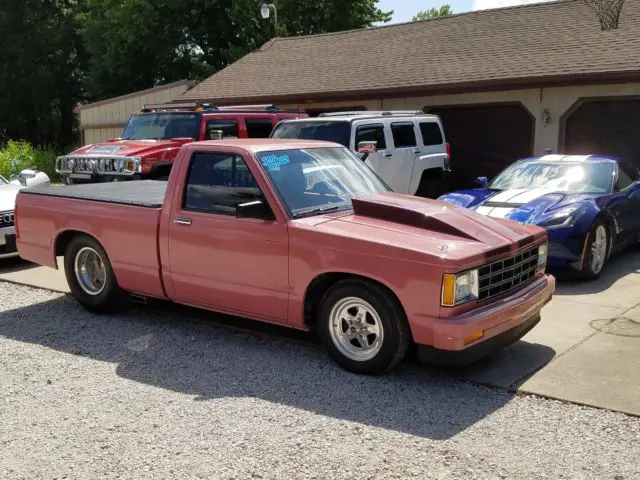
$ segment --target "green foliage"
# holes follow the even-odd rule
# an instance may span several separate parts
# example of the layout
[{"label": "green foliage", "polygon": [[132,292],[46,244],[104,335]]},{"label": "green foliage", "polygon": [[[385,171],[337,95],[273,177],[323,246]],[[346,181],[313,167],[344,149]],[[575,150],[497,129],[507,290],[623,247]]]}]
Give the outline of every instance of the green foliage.
[{"label": "green foliage", "polygon": [[[11,175],[24,169],[31,168],[45,172],[49,176],[51,181],[57,180],[57,175],[55,172],[55,160],[57,156],[56,150],[52,147],[36,147],[25,141],[15,141],[9,140],[4,146],[0,147],[0,175],[8,180]],[[19,160],[17,166],[13,166],[12,162],[15,157]]]},{"label": "green foliage", "polygon": [[424,10],[419,12],[414,16],[412,20],[414,21],[427,20],[425,19],[444,17],[452,15],[454,13],[449,4],[445,4],[438,9],[432,8],[428,10]]},{"label": "green foliage", "polygon": [[278,25],[272,18],[262,19],[259,12],[262,0],[0,0],[0,145],[18,137],[36,145],[53,145],[59,149],[78,141],[77,120],[73,110],[80,102],[105,99],[181,79],[203,79],[259,47],[275,36],[305,35],[366,27],[376,23],[389,21],[393,12],[384,12],[377,8],[378,0],[270,0],[278,8]]}]

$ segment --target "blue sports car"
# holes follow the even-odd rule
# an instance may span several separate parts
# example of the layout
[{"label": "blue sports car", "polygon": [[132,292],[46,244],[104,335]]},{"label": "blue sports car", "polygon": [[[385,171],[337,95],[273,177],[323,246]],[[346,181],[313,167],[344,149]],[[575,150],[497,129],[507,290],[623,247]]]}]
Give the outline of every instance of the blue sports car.
[{"label": "blue sports car", "polygon": [[640,241],[640,170],[631,162],[618,158],[589,155],[549,155],[539,157],[526,158],[517,161],[504,170],[489,183],[485,177],[478,178],[481,188],[457,191],[443,195],[438,199],[493,217],[500,217],[523,223],[544,227],[549,234],[548,267],[575,269],[583,279],[596,279],[612,254]]}]

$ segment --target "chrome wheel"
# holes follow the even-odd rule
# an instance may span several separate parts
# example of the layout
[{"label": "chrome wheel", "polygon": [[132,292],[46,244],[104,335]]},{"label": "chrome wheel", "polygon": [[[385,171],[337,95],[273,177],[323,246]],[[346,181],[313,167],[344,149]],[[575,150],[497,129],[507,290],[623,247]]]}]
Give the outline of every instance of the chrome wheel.
[{"label": "chrome wheel", "polygon": [[337,302],[331,309],[329,317],[330,325],[329,331],[332,341],[341,354],[351,360],[360,362],[370,360],[378,354],[382,346],[384,333],[381,320],[375,309],[367,302],[357,297],[346,297]]},{"label": "chrome wheel", "polygon": [[89,247],[84,247],[78,251],[75,258],[74,265],[74,272],[79,285],[84,292],[93,296],[98,295],[104,290],[106,281],[106,271],[104,263],[97,251]]},{"label": "chrome wheel", "polygon": [[594,274],[598,274],[601,270],[605,262],[607,251],[607,235],[605,227],[599,224],[595,231],[593,242],[591,246],[591,267]]}]

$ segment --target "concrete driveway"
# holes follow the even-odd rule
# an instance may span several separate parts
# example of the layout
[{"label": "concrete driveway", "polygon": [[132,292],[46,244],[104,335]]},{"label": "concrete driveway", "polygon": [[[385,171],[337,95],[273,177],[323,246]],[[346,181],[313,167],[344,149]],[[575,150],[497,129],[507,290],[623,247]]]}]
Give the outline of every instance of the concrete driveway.
[{"label": "concrete driveway", "polygon": [[[586,405],[624,412],[640,416],[640,321],[640,247],[614,257],[599,281],[585,283],[559,279],[555,298],[544,308],[541,323],[516,344],[492,357],[467,367],[446,369],[450,375],[503,389],[535,394]],[[33,265],[18,259],[0,262],[0,280],[8,281],[68,293],[64,272]]]}]

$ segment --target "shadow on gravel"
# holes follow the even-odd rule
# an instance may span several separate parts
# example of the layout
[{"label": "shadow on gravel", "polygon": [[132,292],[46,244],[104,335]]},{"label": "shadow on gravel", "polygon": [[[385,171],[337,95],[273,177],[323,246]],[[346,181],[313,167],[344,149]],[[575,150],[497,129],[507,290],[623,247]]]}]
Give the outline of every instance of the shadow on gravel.
[{"label": "shadow on gravel", "polygon": [[[36,344],[70,354],[115,364],[117,374],[123,378],[194,396],[194,401],[208,401],[223,397],[253,397],[336,418],[433,439],[447,439],[483,419],[510,401],[512,395],[467,383],[460,382],[441,372],[407,363],[387,377],[366,377],[349,374],[333,364],[321,348],[308,340],[309,336],[281,328],[268,328],[268,336],[231,330],[218,323],[243,324],[242,320],[210,314],[204,316],[216,319],[216,325],[191,322],[138,307],[126,314],[110,316],[95,316],[87,313],[68,295],[51,301],[0,313],[0,337]],[[56,384],[42,386],[55,395]]]},{"label": "shadow on gravel", "polygon": [[594,281],[587,282],[578,280],[573,272],[568,270],[549,271],[557,278],[556,295],[569,295],[592,294],[603,292],[610,288],[624,277],[632,275],[640,275],[640,246],[632,247],[611,257],[608,264],[602,272],[600,278]]}]

